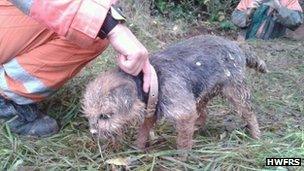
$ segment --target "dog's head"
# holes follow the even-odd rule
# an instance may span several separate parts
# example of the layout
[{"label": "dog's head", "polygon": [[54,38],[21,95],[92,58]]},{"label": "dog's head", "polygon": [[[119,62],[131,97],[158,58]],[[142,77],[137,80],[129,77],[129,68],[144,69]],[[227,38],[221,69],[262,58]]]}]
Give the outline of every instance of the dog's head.
[{"label": "dog's head", "polygon": [[89,83],[84,94],[82,102],[82,106],[83,112],[86,117],[89,121],[90,125],[90,132],[95,135],[101,138],[114,139],[121,137],[126,129],[130,126],[142,122],[145,114],[145,106],[143,102],[138,99],[136,85],[129,75],[127,76],[114,69],[100,75],[93,81]]}]

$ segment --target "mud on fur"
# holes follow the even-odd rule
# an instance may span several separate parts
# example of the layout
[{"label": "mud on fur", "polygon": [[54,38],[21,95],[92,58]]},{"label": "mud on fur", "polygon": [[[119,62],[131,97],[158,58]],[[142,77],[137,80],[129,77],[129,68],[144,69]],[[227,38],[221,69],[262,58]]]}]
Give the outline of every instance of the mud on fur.
[{"label": "mud on fur", "polygon": [[246,122],[252,137],[258,139],[261,135],[256,116],[251,108],[250,101],[250,92],[244,81],[245,77],[245,68],[247,66],[263,73],[267,72],[265,62],[250,53],[247,48],[244,52],[237,43],[231,41],[220,37],[212,36],[197,36],[173,45],[158,53],[152,55],[151,62],[157,72],[159,81],[159,100],[157,106],[156,114],[151,118],[145,118],[146,110],[147,95],[142,90],[142,75],[135,77],[129,75],[117,68],[113,69],[101,74],[93,81],[89,83],[85,91],[82,103],[83,111],[90,124],[90,130],[92,134],[115,141],[123,136],[125,131],[132,125],[139,125],[137,141],[136,144],[138,148],[143,149],[146,147],[149,137],[149,133],[157,121],[162,118],[174,125],[177,132],[177,148],[181,150],[188,150],[192,148],[193,143],[192,139],[195,128],[204,126],[207,114],[206,109],[209,101],[214,97],[219,95],[227,99],[235,108],[239,116]]}]

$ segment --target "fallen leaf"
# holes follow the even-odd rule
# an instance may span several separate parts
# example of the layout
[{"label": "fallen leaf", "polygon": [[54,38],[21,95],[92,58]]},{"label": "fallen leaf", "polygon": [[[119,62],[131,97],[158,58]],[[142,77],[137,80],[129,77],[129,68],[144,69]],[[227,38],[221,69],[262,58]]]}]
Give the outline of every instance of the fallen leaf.
[{"label": "fallen leaf", "polygon": [[110,159],[106,161],[107,164],[119,166],[128,166],[129,165],[129,161],[128,163],[129,159],[127,158],[116,158],[114,159]]}]

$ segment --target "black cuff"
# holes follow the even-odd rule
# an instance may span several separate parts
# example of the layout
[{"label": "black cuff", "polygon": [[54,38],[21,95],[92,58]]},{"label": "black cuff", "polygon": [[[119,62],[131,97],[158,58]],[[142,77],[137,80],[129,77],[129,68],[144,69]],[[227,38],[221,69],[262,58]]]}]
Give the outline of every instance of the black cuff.
[{"label": "black cuff", "polygon": [[106,17],[100,30],[98,34],[98,37],[102,38],[100,39],[105,39],[111,30],[118,24],[119,24],[119,21],[113,18],[111,14],[109,13],[111,12],[108,12]]}]

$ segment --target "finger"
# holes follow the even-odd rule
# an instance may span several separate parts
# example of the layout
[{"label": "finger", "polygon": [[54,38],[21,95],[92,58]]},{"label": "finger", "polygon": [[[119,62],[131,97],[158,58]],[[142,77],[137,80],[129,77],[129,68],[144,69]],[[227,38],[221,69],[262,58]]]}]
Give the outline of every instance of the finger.
[{"label": "finger", "polygon": [[138,67],[135,72],[134,74],[137,75],[141,72],[142,72],[142,71],[145,66],[145,61],[141,60],[139,61],[138,62]]},{"label": "finger", "polygon": [[[118,61],[120,67],[126,72],[129,74],[134,74],[138,67],[135,59],[135,61],[133,60],[129,60],[132,59],[133,58],[129,57],[123,56],[125,55],[120,55],[118,59],[119,59],[119,63]],[[129,59],[127,58],[131,58]]]},{"label": "finger", "polygon": [[256,2],[255,2],[252,4],[253,8],[257,8],[258,7],[258,3]]},{"label": "finger", "polygon": [[262,2],[262,0],[256,0],[255,2],[259,4],[263,3]]},{"label": "finger", "polygon": [[258,2],[255,2],[255,1],[251,3],[250,8],[251,8],[255,9],[259,7],[259,6]]},{"label": "finger", "polygon": [[150,86],[151,82],[151,65],[148,59],[145,63],[145,64],[142,71],[143,71],[143,89],[145,93],[148,93],[149,91]]},{"label": "finger", "polygon": [[138,59],[139,67],[137,71],[137,75],[138,74],[142,71],[143,71],[143,70],[146,66],[147,64],[145,63],[148,63],[150,65],[148,57],[148,52],[143,52],[145,53],[140,54],[139,61]]},{"label": "finger", "polygon": [[133,61],[135,60],[130,60],[126,59],[129,58],[123,55],[120,55],[118,58],[118,64],[121,69],[125,72],[132,75],[136,75],[135,74],[138,69],[136,68],[140,67],[136,65],[139,65],[135,62]]},{"label": "finger", "polygon": [[127,67],[129,71],[130,74],[134,76],[136,76],[138,72],[139,69],[140,71],[140,67],[141,67],[139,62],[136,60],[131,60],[133,61],[128,61],[125,63],[125,67]]},{"label": "finger", "polygon": [[128,67],[130,72],[130,74],[134,75],[135,76],[139,74],[142,70],[145,62],[146,61],[145,58],[141,57],[143,56],[137,56],[137,55],[133,57],[127,57],[131,59],[131,60],[126,61],[125,66],[126,67]]}]

